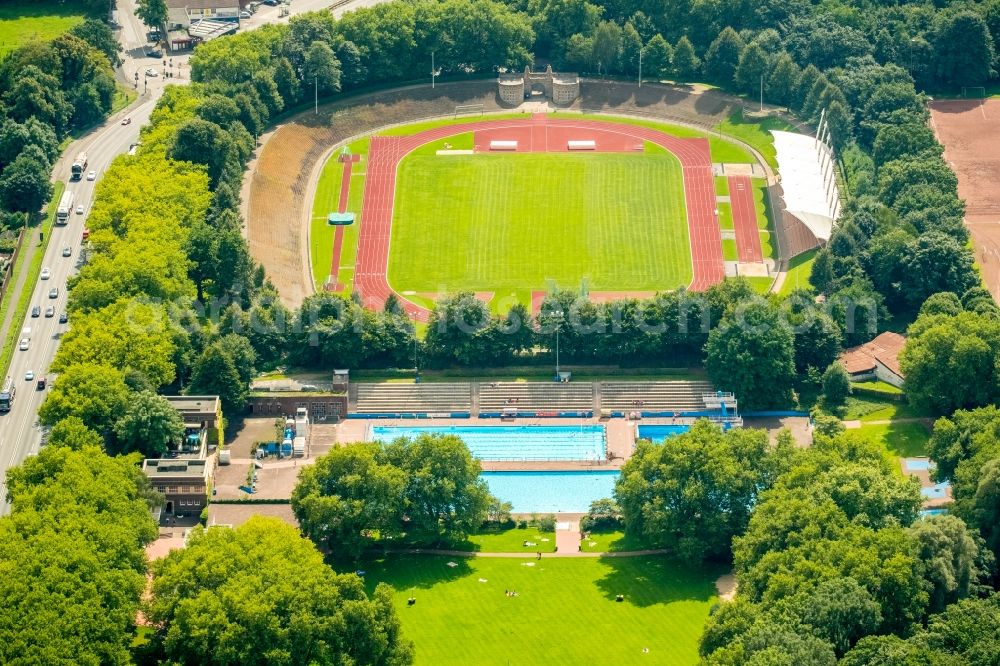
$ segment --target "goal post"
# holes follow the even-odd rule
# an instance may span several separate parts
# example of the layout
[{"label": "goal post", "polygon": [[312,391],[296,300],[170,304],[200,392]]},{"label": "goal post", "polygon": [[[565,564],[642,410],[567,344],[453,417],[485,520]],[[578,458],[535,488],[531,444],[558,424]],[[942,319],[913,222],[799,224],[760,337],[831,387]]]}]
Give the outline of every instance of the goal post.
[{"label": "goal post", "polygon": [[962,98],[969,99],[986,99],[986,90],[984,86],[962,86]]},{"label": "goal post", "polygon": [[454,117],[458,117],[460,115],[477,115],[482,116],[484,113],[484,104],[468,104],[466,105],[457,105],[454,110]]}]

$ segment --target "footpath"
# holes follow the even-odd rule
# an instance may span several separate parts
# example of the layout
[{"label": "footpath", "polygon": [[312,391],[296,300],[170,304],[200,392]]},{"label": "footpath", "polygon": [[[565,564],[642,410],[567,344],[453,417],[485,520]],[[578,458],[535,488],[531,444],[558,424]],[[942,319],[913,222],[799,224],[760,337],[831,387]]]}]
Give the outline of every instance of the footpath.
[{"label": "footpath", "polygon": [[542,553],[540,558],[537,553],[523,552],[488,552],[424,549],[402,549],[389,551],[393,553],[437,555],[444,555],[456,557],[477,558],[515,558],[536,560],[540,559],[561,558],[582,558],[587,557],[591,558],[614,557],[637,557],[653,555],[663,555],[669,552],[665,549],[657,549],[633,551],[609,552],[554,552]]},{"label": "footpath", "polygon": [[17,314],[17,305],[30,273],[30,265],[35,254],[39,249],[42,243],[39,239],[39,232],[44,224],[44,220],[36,226],[25,228],[25,237],[18,254],[18,260],[21,264],[20,269],[16,274],[12,276],[13,281],[4,292],[4,297],[9,300],[3,321],[0,325],[0,347],[7,338],[12,326],[21,326],[21,321],[12,321]]}]

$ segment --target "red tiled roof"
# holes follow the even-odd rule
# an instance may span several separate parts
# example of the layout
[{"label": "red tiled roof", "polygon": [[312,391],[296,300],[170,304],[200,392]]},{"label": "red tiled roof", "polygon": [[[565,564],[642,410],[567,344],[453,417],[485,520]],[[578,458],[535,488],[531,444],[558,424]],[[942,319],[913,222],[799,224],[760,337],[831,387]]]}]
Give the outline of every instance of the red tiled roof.
[{"label": "red tiled roof", "polygon": [[897,356],[907,341],[905,336],[892,332],[884,332],[865,344],[844,351],[840,356],[840,360],[849,374],[856,374],[874,371],[876,363],[880,363],[893,373],[902,377]]}]

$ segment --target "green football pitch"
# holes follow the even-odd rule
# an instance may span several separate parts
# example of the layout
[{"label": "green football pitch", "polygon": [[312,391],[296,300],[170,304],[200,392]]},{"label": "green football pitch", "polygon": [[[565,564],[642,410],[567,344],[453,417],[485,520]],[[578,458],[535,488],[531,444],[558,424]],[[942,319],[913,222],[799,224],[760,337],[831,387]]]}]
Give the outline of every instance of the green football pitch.
[{"label": "green football pitch", "polygon": [[[697,643],[712,604],[718,600],[713,582],[724,570],[677,562],[663,556],[608,558],[471,558],[422,555],[406,555],[362,563],[370,590],[378,581],[393,585],[395,602],[404,637],[414,642],[415,664],[432,666],[469,665],[485,666],[553,664],[592,665],[666,664],[678,666],[698,664]],[[516,590],[518,597],[507,597],[504,590]],[[624,595],[623,603],[614,601],[617,594]],[[412,596],[415,605],[406,604]]]},{"label": "green football pitch", "polygon": [[651,150],[643,153],[566,154],[562,153],[488,154],[443,156],[415,153],[402,160],[398,172],[388,271],[389,284],[397,291],[427,292],[473,290],[503,293],[542,290],[554,284],[564,288],[576,288],[585,280],[590,289],[611,291],[675,289],[690,282],[692,271],[681,167],[676,158],[665,151]]}]

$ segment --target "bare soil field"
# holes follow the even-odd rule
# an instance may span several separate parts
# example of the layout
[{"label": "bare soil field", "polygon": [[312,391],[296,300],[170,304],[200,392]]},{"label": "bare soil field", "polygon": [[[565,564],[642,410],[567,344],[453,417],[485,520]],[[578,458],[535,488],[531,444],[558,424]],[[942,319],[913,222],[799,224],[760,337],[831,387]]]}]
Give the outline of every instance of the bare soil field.
[{"label": "bare soil field", "polygon": [[958,194],[966,203],[965,221],[973,242],[975,254],[985,285],[996,299],[1000,301],[1000,188],[996,185],[1000,174],[1000,99],[937,101],[930,104],[932,125],[939,140],[944,146],[944,157],[958,176]]}]

